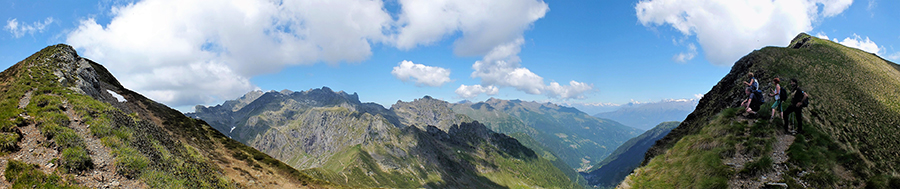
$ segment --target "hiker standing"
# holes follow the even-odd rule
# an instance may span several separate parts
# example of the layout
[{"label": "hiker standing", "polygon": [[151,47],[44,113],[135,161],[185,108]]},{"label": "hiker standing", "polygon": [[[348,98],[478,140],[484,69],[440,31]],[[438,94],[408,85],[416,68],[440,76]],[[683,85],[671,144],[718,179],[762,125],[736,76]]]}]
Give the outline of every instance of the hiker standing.
[{"label": "hiker standing", "polygon": [[[808,94],[799,87],[799,82],[795,79],[792,78],[790,81],[790,84],[793,89],[793,95],[792,100],[787,109],[783,111],[783,115],[790,115],[791,113],[795,113],[794,116],[797,121],[797,125],[796,125],[798,133],[803,133],[802,114],[802,109],[808,105]],[[785,132],[789,132],[788,127],[789,119],[785,118],[783,119],[784,125]]]},{"label": "hiker standing", "polygon": [[786,94],[780,85],[780,79],[778,78],[774,78],[773,81],[776,87],[773,89],[773,93],[768,95],[774,97],[775,101],[771,108],[772,108],[772,114],[770,117],[770,121],[774,119],[776,110],[777,109],[781,118],[784,119],[783,112],[784,111],[782,105],[781,105],[784,100],[787,96]]}]

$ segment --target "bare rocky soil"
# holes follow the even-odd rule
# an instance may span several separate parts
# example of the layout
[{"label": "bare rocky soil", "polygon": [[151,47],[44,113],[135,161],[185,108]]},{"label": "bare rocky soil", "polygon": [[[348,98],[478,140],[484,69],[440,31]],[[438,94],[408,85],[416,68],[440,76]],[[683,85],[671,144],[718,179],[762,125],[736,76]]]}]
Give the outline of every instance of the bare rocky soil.
[{"label": "bare rocky soil", "polygon": [[[89,125],[84,124],[71,108],[64,102],[66,109],[66,114],[70,120],[69,128],[75,130],[78,135],[85,140],[86,148],[94,164],[94,168],[89,170],[73,174],[74,183],[91,188],[147,188],[146,185],[136,180],[129,180],[115,173],[115,160],[109,148],[103,145],[100,140],[93,136],[89,129]],[[60,152],[44,137],[34,122],[26,126],[18,128],[22,135],[22,139],[18,144],[20,148],[19,151],[0,157],[0,188],[10,188],[11,184],[5,178],[3,172],[6,168],[8,160],[15,160],[22,161],[26,163],[39,165],[41,170],[46,174],[59,173],[56,171],[57,165],[55,161],[61,157]],[[32,91],[28,91],[20,101],[18,108],[23,109],[28,105],[32,96]],[[31,120],[31,117],[23,113],[22,117]]]},{"label": "bare rocky soil", "polygon": [[[776,132],[775,136],[776,140],[772,147],[772,152],[755,157],[747,154],[742,154],[744,146],[738,145],[736,148],[734,157],[724,160],[725,164],[731,167],[736,171],[742,170],[746,164],[756,159],[766,156],[770,157],[773,161],[772,168],[769,172],[752,177],[747,177],[737,173],[728,183],[730,188],[787,188],[787,185],[782,181],[783,175],[787,173],[789,169],[787,162],[788,158],[786,152],[794,141],[795,137],[787,133]],[[749,125],[754,125],[755,120],[751,119],[739,119],[739,121],[747,121]],[[744,135],[751,135],[749,126],[745,131]],[[802,184],[806,183],[802,181],[797,181]]]}]

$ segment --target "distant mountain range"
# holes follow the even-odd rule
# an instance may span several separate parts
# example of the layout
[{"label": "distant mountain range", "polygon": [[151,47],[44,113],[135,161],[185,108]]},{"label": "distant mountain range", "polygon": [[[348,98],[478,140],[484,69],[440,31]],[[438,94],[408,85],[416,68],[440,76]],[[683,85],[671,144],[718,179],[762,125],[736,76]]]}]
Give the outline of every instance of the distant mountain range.
[{"label": "distant mountain range", "polygon": [[[547,149],[569,166],[581,171],[586,170],[610,154],[617,147],[629,139],[638,135],[641,131],[618,123],[611,120],[593,117],[574,108],[547,103],[530,102],[517,100],[504,100],[492,98],[484,102],[472,103],[471,102],[454,104],[453,110],[479,121],[495,131],[509,134],[515,137],[515,133],[521,133],[534,139],[543,147]],[[537,144],[531,148],[538,148]]]},{"label": "distant mountain range", "polygon": [[187,113],[188,116],[205,120],[213,127],[237,140],[254,147],[314,177],[351,187],[430,188],[579,188],[585,183],[573,170],[557,168],[559,164],[524,146],[514,138],[493,131],[465,115],[455,113],[451,108],[453,104],[426,96],[411,102],[399,101],[389,109],[375,103],[361,103],[356,95],[324,88],[298,92],[289,91],[251,92],[239,99],[227,101],[221,105],[209,107],[198,106],[195,113]]},{"label": "distant mountain range", "polygon": [[692,112],[698,103],[700,99],[680,99],[678,100],[664,100],[659,102],[645,103],[630,103],[622,106],[615,111],[600,113],[593,115],[596,117],[614,120],[625,125],[644,130],[652,129],[654,126],[660,123],[670,121],[682,121]]}]

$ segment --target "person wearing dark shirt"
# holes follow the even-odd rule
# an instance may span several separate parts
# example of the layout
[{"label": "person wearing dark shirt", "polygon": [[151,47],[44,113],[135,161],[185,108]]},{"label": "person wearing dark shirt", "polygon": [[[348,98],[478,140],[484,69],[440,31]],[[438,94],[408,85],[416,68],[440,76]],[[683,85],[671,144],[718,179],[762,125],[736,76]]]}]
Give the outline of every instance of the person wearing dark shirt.
[{"label": "person wearing dark shirt", "polygon": [[741,107],[745,108],[745,112],[752,114],[756,114],[762,102],[761,100],[762,96],[761,96],[755,92],[752,92],[752,87],[746,87],[745,90],[745,94],[749,95],[747,100],[742,101]]},{"label": "person wearing dark shirt", "polygon": [[[802,120],[803,122],[802,114],[802,110],[804,106],[804,102],[808,98],[808,94],[800,88],[799,83],[796,79],[790,79],[790,85],[793,89],[793,96],[790,103],[788,108],[783,111],[783,115],[788,116],[792,113],[794,113],[794,117],[797,123],[796,128],[798,133],[803,133],[803,127]],[[786,116],[783,120],[784,124],[784,128],[786,132],[789,132],[789,120]]]}]

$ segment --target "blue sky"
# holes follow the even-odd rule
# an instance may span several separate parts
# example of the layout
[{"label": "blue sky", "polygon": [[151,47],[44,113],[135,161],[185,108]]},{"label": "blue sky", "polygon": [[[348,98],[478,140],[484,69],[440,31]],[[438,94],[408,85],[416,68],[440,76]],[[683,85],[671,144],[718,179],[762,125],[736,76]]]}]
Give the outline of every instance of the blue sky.
[{"label": "blue sky", "polygon": [[883,0],[829,0],[732,1],[696,0],[607,1],[461,0],[448,2],[403,0],[281,1],[276,3],[252,0],[214,1],[205,0],[191,1],[149,0],[141,1],[16,1],[2,0],[0,6],[0,65],[6,68],[48,45],[67,43],[75,46],[80,55],[103,64],[127,87],[182,111],[191,111],[194,105],[213,105],[238,97],[251,90],[305,90],[327,86],[333,89],[359,93],[361,101],[378,103],[388,107],[398,100],[408,101],[427,95],[453,102],[463,100],[481,101],[490,97],[555,102],[584,109],[611,104],[696,98],[706,92],[728,72],[734,61],[753,50],[768,46],[785,46],[797,33],[804,32],[872,52],[894,62],[900,59],[900,26],[896,23],[898,2]]}]

